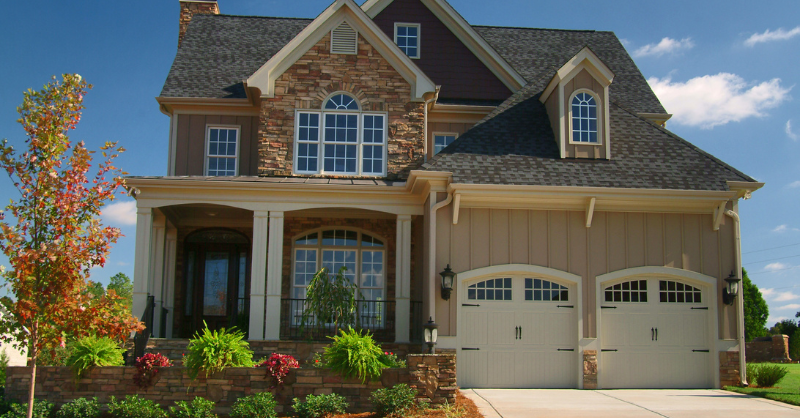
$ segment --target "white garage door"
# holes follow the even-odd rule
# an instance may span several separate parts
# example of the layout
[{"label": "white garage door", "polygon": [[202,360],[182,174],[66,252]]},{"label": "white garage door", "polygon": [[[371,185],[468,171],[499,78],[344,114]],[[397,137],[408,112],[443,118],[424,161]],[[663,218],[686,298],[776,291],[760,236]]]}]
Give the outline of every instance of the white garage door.
[{"label": "white garage door", "polygon": [[650,278],[639,278],[603,286],[601,297],[601,355],[598,362],[601,388],[713,388],[713,358],[710,352],[709,311],[709,293],[707,287],[672,279]]},{"label": "white garage door", "polygon": [[578,363],[577,356],[578,342],[577,293],[574,285],[533,277],[496,277],[467,284],[466,292],[460,292],[461,314],[459,321],[461,349],[457,357],[457,366],[459,386],[467,388],[577,388]]}]

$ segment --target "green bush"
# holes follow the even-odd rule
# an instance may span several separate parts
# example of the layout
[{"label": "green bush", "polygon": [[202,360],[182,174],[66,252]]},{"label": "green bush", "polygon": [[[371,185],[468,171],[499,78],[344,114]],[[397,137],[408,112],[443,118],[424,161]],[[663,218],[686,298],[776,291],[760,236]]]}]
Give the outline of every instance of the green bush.
[{"label": "green bush", "polygon": [[262,392],[256,394],[238,399],[231,408],[230,418],[277,418],[275,410],[277,404],[271,392]]},{"label": "green bush", "polygon": [[66,365],[72,368],[75,378],[79,379],[96,366],[120,366],[124,365],[124,359],[123,354],[125,350],[118,345],[115,341],[107,337],[100,337],[88,336],[80,339],[72,344],[69,350],[69,356],[66,361]]},{"label": "green bush", "polygon": [[340,335],[333,337],[333,342],[325,348],[325,366],[340,374],[345,378],[356,377],[364,383],[368,380],[377,380],[386,366],[381,360],[383,353],[377,345],[370,334],[366,332],[362,333],[350,327],[349,331],[340,330]]},{"label": "green bush", "polygon": [[178,401],[175,406],[169,408],[171,417],[178,418],[217,418],[217,414],[213,413],[215,404],[213,401],[199,397],[195,397],[195,399],[190,402],[182,401]]},{"label": "green bush", "polygon": [[234,328],[228,330],[210,331],[206,325],[202,332],[198,332],[190,341],[187,348],[188,352],[183,361],[190,377],[194,380],[202,370],[207,376],[230,367],[252,367],[254,363],[252,359],[253,353],[249,348],[249,344],[244,339],[244,334]]},{"label": "green bush", "polygon": [[6,378],[6,370],[8,366],[9,361],[9,357],[4,348],[0,354],[0,386],[3,387],[5,386]]},{"label": "green bush", "polygon": [[167,413],[155,402],[142,398],[137,395],[129,395],[118,402],[112,395],[108,408],[109,414],[114,418],[167,418]]},{"label": "green bush", "polygon": [[382,363],[388,368],[406,368],[407,364],[405,360],[399,359],[397,355],[392,352],[383,352],[379,358]]},{"label": "green bush", "polygon": [[[33,410],[33,418],[49,418],[53,416],[54,404],[44,400],[35,400]],[[10,410],[1,417],[6,418],[27,418],[28,404],[26,403],[22,404],[16,403],[10,404]]]},{"label": "green bush", "polygon": [[372,394],[370,399],[375,409],[376,413],[380,416],[401,416],[415,406],[416,392],[417,391],[405,384],[399,384],[390,388],[386,388],[375,390]]},{"label": "green bush", "polygon": [[318,396],[308,395],[303,403],[298,398],[294,398],[292,407],[296,414],[300,418],[324,418],[330,415],[339,414],[344,414],[348,405],[347,401],[343,396],[336,394],[331,394],[327,395],[323,394]]},{"label": "green bush", "polygon": [[746,372],[749,380],[751,383],[755,383],[759,387],[773,387],[788,374],[788,368],[775,364],[747,364]]},{"label": "green bush", "polygon": [[97,398],[85,399],[87,398],[79,398],[63,405],[61,407],[56,414],[56,418],[96,418],[100,417],[100,407]]}]

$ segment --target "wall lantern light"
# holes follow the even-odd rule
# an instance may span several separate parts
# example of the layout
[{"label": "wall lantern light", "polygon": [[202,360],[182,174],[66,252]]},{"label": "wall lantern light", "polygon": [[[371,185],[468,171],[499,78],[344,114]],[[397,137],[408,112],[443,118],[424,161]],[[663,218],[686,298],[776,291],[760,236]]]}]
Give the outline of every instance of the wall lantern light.
[{"label": "wall lantern light", "polygon": [[733,305],[734,302],[739,292],[739,287],[741,280],[738,276],[732,272],[725,280],[727,283],[727,287],[723,289],[723,302],[728,305]]},{"label": "wall lantern light", "polygon": [[434,347],[436,344],[438,336],[438,327],[436,323],[432,319],[432,317],[429,317],[429,321],[424,325],[424,339],[429,348],[430,354],[435,354]]},{"label": "wall lantern light", "polygon": [[448,264],[444,271],[443,270],[440,274],[442,278],[441,293],[442,299],[449,300],[453,287],[455,273],[453,272]]}]

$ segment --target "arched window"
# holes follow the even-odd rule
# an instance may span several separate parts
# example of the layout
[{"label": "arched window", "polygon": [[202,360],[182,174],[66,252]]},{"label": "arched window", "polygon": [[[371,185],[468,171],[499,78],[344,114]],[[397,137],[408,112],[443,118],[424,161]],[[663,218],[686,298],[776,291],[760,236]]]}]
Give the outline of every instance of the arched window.
[{"label": "arched window", "polygon": [[481,281],[473,284],[468,287],[468,300],[508,301],[512,300],[512,278],[495,278]]},{"label": "arched window", "polygon": [[596,99],[590,94],[586,92],[580,92],[574,96],[571,103],[572,123],[572,142],[577,143],[584,143],[595,144],[599,143],[598,134],[598,112]]},{"label": "arched window", "polygon": [[647,280],[633,280],[615,284],[604,289],[604,298],[605,302],[618,302],[647,303]]},{"label": "arched window", "polygon": [[359,100],[349,94],[339,93],[333,95],[324,102],[321,111],[297,111],[295,132],[296,152],[294,171],[300,174],[333,174],[383,176],[386,172],[386,164],[387,118],[385,113],[369,113],[361,111]]},{"label": "arched window", "polygon": [[670,280],[659,280],[659,299],[661,303],[702,303],[702,294],[701,289],[678,281]]},{"label": "arched window", "polygon": [[534,278],[525,278],[525,301],[569,301],[569,291],[567,287],[558,283],[542,279]]}]

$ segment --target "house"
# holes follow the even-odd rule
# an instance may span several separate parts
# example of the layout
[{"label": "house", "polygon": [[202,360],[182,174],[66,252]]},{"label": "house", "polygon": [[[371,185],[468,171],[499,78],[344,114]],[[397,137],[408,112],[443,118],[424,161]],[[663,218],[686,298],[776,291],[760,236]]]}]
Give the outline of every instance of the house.
[{"label": "house", "polygon": [[[151,327],[156,338],[187,338],[206,322],[211,328],[238,325],[252,341],[308,339],[298,326],[309,280],[322,266],[337,272],[341,266],[360,288],[359,323],[384,342],[418,342],[421,325],[430,318],[438,324],[438,348],[456,352],[461,387],[610,388],[702,388],[737,383],[743,361],[742,298],[734,295],[741,266],[738,203],[763,185],[665,129],[669,115],[615,35],[608,32],[472,26],[444,0],[336,0],[315,19],[223,15],[213,0],[181,0],[179,47],[157,103],[172,123],[165,142],[169,163],[167,176],[127,178],[138,202],[133,314],[140,315],[153,305]],[[456,275],[451,294],[442,291],[442,273],[448,265]]]}]

